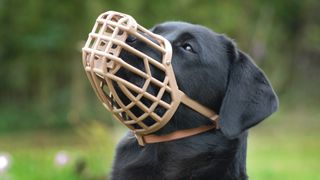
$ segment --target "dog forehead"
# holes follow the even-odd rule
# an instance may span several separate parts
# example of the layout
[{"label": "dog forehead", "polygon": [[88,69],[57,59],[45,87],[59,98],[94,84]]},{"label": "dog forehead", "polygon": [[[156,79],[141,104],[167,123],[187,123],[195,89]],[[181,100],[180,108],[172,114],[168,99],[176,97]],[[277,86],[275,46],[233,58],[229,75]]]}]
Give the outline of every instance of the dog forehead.
[{"label": "dog forehead", "polygon": [[194,24],[189,23],[180,21],[168,21],[170,22],[166,22],[156,25],[151,29],[154,33],[159,34],[164,36],[177,37],[182,34],[187,33],[192,35],[196,38],[204,38],[208,40],[208,39],[212,38],[212,40],[216,39],[217,35],[218,37],[220,35],[216,33],[210,29],[206,27],[200,25]]},{"label": "dog forehead", "polygon": [[204,26],[180,21],[168,21],[170,22],[165,22],[157,25],[152,28],[153,32],[162,36],[171,42],[179,42],[181,35],[186,34],[190,35],[194,38],[198,45],[201,52],[202,59],[208,59],[204,61],[211,60],[213,56],[217,57],[213,59],[224,59],[225,53],[226,52],[224,39],[225,39],[223,35],[219,34]]}]

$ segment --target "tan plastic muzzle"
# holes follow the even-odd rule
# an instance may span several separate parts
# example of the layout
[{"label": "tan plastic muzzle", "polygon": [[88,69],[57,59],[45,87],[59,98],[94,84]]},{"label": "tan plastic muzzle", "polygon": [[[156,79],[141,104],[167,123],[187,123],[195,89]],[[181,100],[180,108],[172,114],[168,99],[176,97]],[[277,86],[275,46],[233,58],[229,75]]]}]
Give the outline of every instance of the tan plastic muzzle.
[{"label": "tan plastic muzzle", "polygon": [[[163,37],[153,33],[138,24],[131,16],[117,12],[109,11],[102,14],[98,17],[91,33],[83,49],[83,64],[87,75],[93,88],[105,107],[113,113],[114,117],[129,128],[138,136],[143,136],[156,131],[163,127],[173,116],[181,102],[198,112],[211,119],[215,122],[218,117],[213,111],[186,96],[183,92],[179,90],[171,63],[172,53],[172,48],[170,42]],[[153,58],[135,48],[126,42],[129,36],[133,37],[149,46],[160,55],[159,59]],[[143,80],[142,85],[128,80],[118,75],[122,69]],[[129,59],[123,59],[119,57],[121,52],[127,52],[137,57],[137,59],[143,67],[139,68],[131,63]],[[154,69],[163,74],[163,78],[155,77]],[[148,89],[151,87],[157,89],[156,93],[151,93]],[[120,95],[120,94],[126,96],[126,103]],[[157,108],[162,108],[161,114],[156,111]],[[135,113],[134,108],[139,110],[140,113]]]}]

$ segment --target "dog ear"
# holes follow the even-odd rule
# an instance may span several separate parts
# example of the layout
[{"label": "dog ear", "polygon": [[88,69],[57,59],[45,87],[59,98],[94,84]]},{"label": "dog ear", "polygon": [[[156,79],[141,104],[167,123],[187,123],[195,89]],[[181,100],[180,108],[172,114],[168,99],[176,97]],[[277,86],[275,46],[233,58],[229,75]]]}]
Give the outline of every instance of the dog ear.
[{"label": "dog ear", "polygon": [[255,125],[263,120],[277,110],[278,106],[278,99],[272,87],[267,78],[262,71],[247,55],[236,49],[232,42],[233,47],[232,58],[229,73],[227,89],[220,110],[220,127],[223,133],[229,138],[235,138],[242,132]]}]

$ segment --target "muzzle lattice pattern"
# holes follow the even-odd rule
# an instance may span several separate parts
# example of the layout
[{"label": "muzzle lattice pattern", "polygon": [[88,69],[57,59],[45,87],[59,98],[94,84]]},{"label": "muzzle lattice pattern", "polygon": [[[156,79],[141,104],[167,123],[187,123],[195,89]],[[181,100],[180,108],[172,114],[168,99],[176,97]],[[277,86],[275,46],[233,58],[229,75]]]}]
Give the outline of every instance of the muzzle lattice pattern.
[{"label": "muzzle lattice pattern", "polygon": [[[115,118],[139,135],[149,134],[156,131],[162,127],[169,121],[179,105],[181,97],[181,94],[177,86],[173,70],[171,66],[171,59],[172,51],[170,42],[161,36],[154,34],[148,30],[139,25],[131,16],[116,12],[109,11],[99,16],[89,37],[83,49],[83,63],[87,75],[93,88],[105,107],[112,112]],[[126,43],[129,37],[133,37],[140,41],[145,43],[160,55],[160,59],[155,59],[138,50]],[[130,81],[117,74],[117,73],[124,70],[143,80],[141,85]],[[142,68],[138,68],[131,63],[132,60],[119,58],[121,53],[129,53],[136,57],[137,61],[141,61]],[[163,74],[162,78],[156,77],[152,71],[155,69]],[[148,88],[156,89],[156,93],[149,93]],[[154,110],[161,108],[161,114]],[[164,101],[164,94],[168,97]]]}]

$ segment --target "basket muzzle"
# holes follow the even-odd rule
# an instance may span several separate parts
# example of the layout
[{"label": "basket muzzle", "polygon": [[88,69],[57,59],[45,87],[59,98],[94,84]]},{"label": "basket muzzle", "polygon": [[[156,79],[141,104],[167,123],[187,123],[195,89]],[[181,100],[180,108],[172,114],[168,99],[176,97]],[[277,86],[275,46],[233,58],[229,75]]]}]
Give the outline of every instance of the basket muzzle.
[{"label": "basket muzzle", "polygon": [[[218,117],[214,112],[198,103],[188,97],[178,88],[171,62],[172,56],[172,48],[170,42],[160,35],[155,34],[138,24],[131,16],[117,12],[111,11],[102,14],[98,17],[91,33],[83,49],[83,64],[87,75],[97,95],[107,109],[112,112],[114,117],[138,135],[145,135],[156,131],[163,127],[173,116],[181,102],[215,121]],[[133,37],[135,41],[142,42],[153,50],[154,54],[158,54],[158,56],[151,56],[139,50],[129,43]],[[139,83],[132,81],[129,77],[135,77],[139,79]],[[160,77],[154,72],[161,73]],[[123,54],[130,54],[130,56],[123,56]],[[135,58],[125,59],[127,57],[133,57]],[[123,76],[123,72],[126,72],[126,76]],[[133,60],[140,62],[132,62]]]}]

